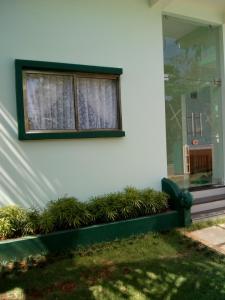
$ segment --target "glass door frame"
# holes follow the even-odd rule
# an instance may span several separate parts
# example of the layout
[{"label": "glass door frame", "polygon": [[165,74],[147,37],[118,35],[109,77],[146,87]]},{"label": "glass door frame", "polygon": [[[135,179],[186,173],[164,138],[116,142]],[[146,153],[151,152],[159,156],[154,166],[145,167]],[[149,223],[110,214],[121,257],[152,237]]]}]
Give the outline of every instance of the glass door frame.
[{"label": "glass door frame", "polygon": [[[225,164],[224,160],[225,160],[224,154],[225,144],[225,94],[225,71],[224,73],[225,67],[225,58],[224,56],[225,54],[223,42],[223,32],[225,38],[225,26],[223,27],[219,24],[212,24],[218,27],[219,35],[219,41],[218,39],[219,47],[219,55],[220,67],[221,89],[221,94],[220,99],[221,105],[220,116],[221,130],[221,134],[220,138],[222,141],[221,140],[222,156],[221,154],[222,160],[221,162],[222,166],[222,176],[221,185],[224,185]],[[166,17],[174,17],[184,22],[186,21],[189,22],[193,22],[199,25],[200,26],[204,26],[208,25],[210,27],[211,25],[209,21],[209,23],[187,17],[170,14],[163,14],[163,19],[166,15]],[[190,187],[187,189],[204,189],[208,187],[203,185],[203,186],[194,187],[194,188]],[[167,153],[167,175],[169,174],[168,165],[168,149],[166,149]],[[166,83],[164,79],[164,90],[165,92],[164,97],[166,97],[166,88],[165,90]],[[163,63],[165,66],[164,56],[163,54]],[[164,39],[164,30],[163,32],[163,41]],[[184,168],[184,172],[185,170],[185,166],[183,166]],[[164,74],[164,76],[166,75],[168,74]],[[183,152],[183,156],[184,158],[184,154]],[[184,165],[184,160],[183,163]],[[190,165],[190,160],[189,163]]]}]

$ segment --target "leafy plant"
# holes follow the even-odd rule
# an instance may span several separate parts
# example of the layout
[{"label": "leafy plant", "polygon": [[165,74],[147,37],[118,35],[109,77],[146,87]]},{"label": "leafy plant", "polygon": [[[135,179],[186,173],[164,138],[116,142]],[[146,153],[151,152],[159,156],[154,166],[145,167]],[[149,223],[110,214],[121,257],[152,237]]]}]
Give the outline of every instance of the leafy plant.
[{"label": "leafy plant", "polygon": [[91,198],[87,206],[89,211],[96,223],[99,223],[110,222],[118,220],[119,216],[120,206],[120,200],[122,197],[122,193],[118,192],[119,193],[112,193],[101,196],[99,196]]},{"label": "leafy plant", "polygon": [[122,198],[120,200],[121,204],[120,205],[120,214],[122,219],[132,218],[137,217],[140,213],[142,205],[141,195],[140,190],[137,189],[133,187],[129,187],[129,186],[125,188],[122,194]]},{"label": "leafy plant", "polygon": [[133,187],[126,187],[123,192],[116,193],[112,193],[105,195],[91,198],[89,203],[88,208],[94,219],[96,223],[100,223],[109,222],[142,216],[153,214],[164,211],[167,207],[167,195],[161,192],[158,192],[151,189],[139,190]]},{"label": "leafy plant", "polygon": [[35,234],[40,233],[41,229],[40,227],[41,213],[38,209],[32,208],[27,211],[28,224],[24,227],[26,228],[29,228],[29,232]]},{"label": "leafy plant", "polygon": [[0,208],[0,238],[4,239],[7,238],[17,237],[22,236],[26,234],[30,234],[34,233],[34,227],[28,213],[26,209],[15,206],[6,206],[2,208]]},{"label": "leafy plant", "polygon": [[55,231],[81,227],[87,225],[111,222],[148,215],[155,214],[166,210],[167,206],[167,196],[166,194],[149,189],[140,190],[133,187],[127,187],[121,192],[111,193],[101,196],[91,198],[89,202],[83,203],[72,197],[65,197],[48,203],[47,207],[41,212],[35,209],[31,209],[29,210],[15,206],[7,206],[0,209],[0,239],[10,238],[22,236],[27,234],[46,233]]},{"label": "leafy plant", "polygon": [[92,217],[87,208],[86,204],[78,201],[76,198],[71,197],[69,198],[61,198],[55,201],[49,202],[48,206],[44,211],[41,216],[41,220],[40,225],[42,231],[46,233],[49,232],[60,230],[80,227],[84,225],[88,225],[91,221]]},{"label": "leafy plant", "polygon": [[141,196],[141,203],[142,201],[141,211],[143,215],[154,214],[159,213],[166,210],[168,206],[168,198],[167,194],[153,190],[148,188],[149,189],[145,189],[140,192]]}]

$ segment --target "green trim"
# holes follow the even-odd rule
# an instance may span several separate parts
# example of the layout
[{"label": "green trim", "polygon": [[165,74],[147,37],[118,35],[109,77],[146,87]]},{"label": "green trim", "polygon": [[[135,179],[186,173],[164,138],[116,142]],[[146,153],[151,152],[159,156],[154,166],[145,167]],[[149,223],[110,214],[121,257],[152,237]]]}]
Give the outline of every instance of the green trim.
[{"label": "green trim", "polygon": [[0,241],[0,261],[19,260],[32,255],[44,254],[63,251],[102,242],[111,241],[116,239],[127,238],[131,236],[150,232],[161,231],[165,231],[182,226],[180,220],[178,211],[170,211],[168,212],[155,215],[106,224],[96,225],[79,229],[57,232],[51,234],[28,237],[11,240]]},{"label": "green trim", "polygon": [[30,140],[49,139],[59,139],[88,138],[101,138],[120,137],[124,137],[126,132],[122,131],[114,130],[116,131],[92,131],[72,132],[65,132],[37,133],[25,133],[21,135],[19,135],[19,139],[22,140]]},{"label": "green trim", "polygon": [[16,59],[15,62],[16,69],[24,69],[22,70],[30,69],[34,70],[57,71],[68,71],[79,72],[94,73],[111,74],[116,75],[120,75],[123,73],[123,69],[121,68],[106,67],[94,66],[87,65],[73,64],[62,63],[52,62],[37,61],[29,60],[22,60]]},{"label": "green trim", "polygon": [[26,136],[25,123],[24,109],[23,90],[22,86],[23,88],[22,70],[22,66],[15,61],[16,73],[15,72],[16,78],[15,77],[16,87],[16,91],[17,107],[17,111],[18,129],[18,137],[21,141],[23,138],[25,134]]},{"label": "green trim", "polygon": [[162,191],[168,194],[169,198],[168,203],[169,203],[169,207],[178,211],[180,219],[180,224],[181,222],[182,226],[187,226],[191,224],[192,223],[191,214],[191,207],[193,203],[193,197],[190,192],[186,191],[182,191],[176,183],[171,180],[167,178],[163,178],[161,181],[162,185]]},{"label": "green trim", "polygon": [[63,139],[86,138],[93,138],[116,137],[125,137],[125,132],[121,130],[102,130],[63,132],[58,132],[44,133],[46,132],[34,133],[36,132],[27,133],[25,127],[24,105],[23,88],[23,82],[22,71],[30,69],[32,70],[59,71],[71,71],[75,72],[108,74],[117,75],[121,75],[123,71],[122,68],[118,68],[104,67],[84,65],[74,64],[69,64],[52,62],[48,62],[27,60],[22,60],[16,59],[15,62],[16,87],[17,109],[18,131],[18,136],[19,140],[28,140],[51,139]]},{"label": "green trim", "polygon": [[193,203],[193,197],[191,193],[187,191],[182,191],[176,183],[170,179],[166,178],[163,178],[161,181],[162,187],[162,191],[168,194],[169,196],[169,204],[172,209],[181,210],[186,209],[190,209]]}]

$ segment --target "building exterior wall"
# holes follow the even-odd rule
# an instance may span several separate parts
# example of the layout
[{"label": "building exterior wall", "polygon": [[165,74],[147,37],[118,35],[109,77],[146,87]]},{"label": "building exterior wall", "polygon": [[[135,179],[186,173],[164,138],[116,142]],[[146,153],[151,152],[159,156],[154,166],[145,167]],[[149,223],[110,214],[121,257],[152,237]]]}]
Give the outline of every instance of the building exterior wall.
[{"label": "building exterior wall", "polygon": [[191,19],[211,24],[222,24],[224,21],[225,16],[224,9],[225,9],[223,0],[197,0],[199,1],[191,0],[172,0],[167,2],[168,5],[164,6],[163,11],[170,14],[179,16],[187,19]]},{"label": "building exterior wall", "polygon": [[[119,190],[127,185],[143,188],[149,186],[160,190],[160,179],[167,174],[163,67],[162,12],[173,13],[190,17],[195,1],[176,1],[165,7],[158,3],[150,7],[148,0],[41,0],[37,1],[23,0],[0,0],[0,102],[1,134],[0,138],[1,152],[0,205],[14,203],[26,206],[43,206],[47,201],[66,195],[73,195],[84,201],[93,195]],[[14,59],[24,59],[68,63],[115,67],[122,67],[121,90],[123,128],[127,137],[118,138],[24,141],[17,141],[17,127]],[[194,12],[194,18],[222,24],[223,17],[218,7],[214,5],[212,10],[204,5],[204,1],[200,1]],[[188,2],[193,2],[190,6],[186,7]]]}]

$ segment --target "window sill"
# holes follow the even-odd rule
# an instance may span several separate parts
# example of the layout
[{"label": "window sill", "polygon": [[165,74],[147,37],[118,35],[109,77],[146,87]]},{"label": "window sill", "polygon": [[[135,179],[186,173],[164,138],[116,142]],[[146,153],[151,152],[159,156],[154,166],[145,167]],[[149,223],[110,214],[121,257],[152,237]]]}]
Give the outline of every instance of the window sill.
[{"label": "window sill", "polygon": [[100,131],[92,131],[72,132],[53,132],[49,133],[45,132],[41,133],[32,133],[32,132],[19,135],[19,140],[31,140],[50,139],[67,139],[88,138],[102,138],[119,137],[123,137],[125,136],[125,132],[121,130],[106,131],[102,131],[98,130]]}]

